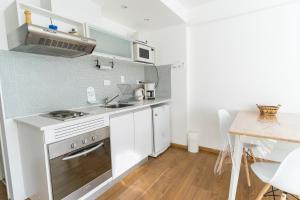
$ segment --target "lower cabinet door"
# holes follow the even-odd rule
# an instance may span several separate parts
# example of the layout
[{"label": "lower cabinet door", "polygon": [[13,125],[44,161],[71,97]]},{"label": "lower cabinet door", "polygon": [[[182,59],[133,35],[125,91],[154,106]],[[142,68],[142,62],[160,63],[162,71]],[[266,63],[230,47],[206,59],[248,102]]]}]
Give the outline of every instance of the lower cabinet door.
[{"label": "lower cabinet door", "polygon": [[111,142],[112,168],[113,176],[114,178],[118,177],[131,168],[139,162],[148,156],[152,153],[153,136],[152,135],[152,112],[151,108],[141,110],[115,116],[110,118]]},{"label": "lower cabinet door", "polygon": [[152,112],[151,108],[148,108],[143,110],[137,111],[134,112],[134,126],[135,132],[134,136],[135,140],[134,147],[136,153],[139,158],[139,161],[145,158],[151,154],[152,152],[153,141],[152,126]]},{"label": "lower cabinet door", "polygon": [[119,176],[135,165],[137,158],[136,154],[134,150],[134,123],[133,112],[117,116],[111,117],[110,121],[111,137],[111,147],[112,161],[112,165],[113,177],[115,178]]}]

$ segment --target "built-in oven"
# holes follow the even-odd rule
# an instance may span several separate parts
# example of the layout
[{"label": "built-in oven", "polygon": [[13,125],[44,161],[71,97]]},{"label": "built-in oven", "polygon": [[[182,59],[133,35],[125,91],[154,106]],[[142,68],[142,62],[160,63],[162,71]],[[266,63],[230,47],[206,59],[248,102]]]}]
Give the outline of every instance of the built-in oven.
[{"label": "built-in oven", "polygon": [[105,127],[93,131],[48,145],[49,160],[52,191],[53,200],[74,200],[79,198],[112,177],[111,157],[110,146],[110,136],[109,127]]},{"label": "built-in oven", "polygon": [[141,62],[153,64],[155,63],[155,50],[154,48],[147,45],[143,43],[138,42],[134,42],[133,45],[134,57],[134,61],[139,62]]}]

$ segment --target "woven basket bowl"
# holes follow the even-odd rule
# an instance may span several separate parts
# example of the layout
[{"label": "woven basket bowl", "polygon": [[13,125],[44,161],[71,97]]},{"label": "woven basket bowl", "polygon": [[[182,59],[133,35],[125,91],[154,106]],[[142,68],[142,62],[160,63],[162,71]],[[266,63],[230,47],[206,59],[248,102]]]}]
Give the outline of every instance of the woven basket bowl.
[{"label": "woven basket bowl", "polygon": [[276,106],[260,105],[256,104],[259,110],[261,115],[276,116],[278,109],[282,106],[279,104]]}]

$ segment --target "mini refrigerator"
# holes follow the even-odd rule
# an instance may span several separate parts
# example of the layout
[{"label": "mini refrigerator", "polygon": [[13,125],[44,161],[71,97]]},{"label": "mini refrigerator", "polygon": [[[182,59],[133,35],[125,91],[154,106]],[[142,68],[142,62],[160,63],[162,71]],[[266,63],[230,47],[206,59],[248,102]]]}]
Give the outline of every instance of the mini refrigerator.
[{"label": "mini refrigerator", "polygon": [[152,157],[156,157],[162,153],[166,150],[167,150],[170,145],[171,141],[171,128],[170,109],[170,105],[169,105],[163,104],[165,105],[160,105],[152,107],[153,127],[153,150]]}]

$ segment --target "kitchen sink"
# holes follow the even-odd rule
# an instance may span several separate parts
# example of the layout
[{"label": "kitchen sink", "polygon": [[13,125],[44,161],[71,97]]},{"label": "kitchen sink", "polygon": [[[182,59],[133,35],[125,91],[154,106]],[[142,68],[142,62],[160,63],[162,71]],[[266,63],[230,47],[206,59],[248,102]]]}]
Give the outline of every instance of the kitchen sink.
[{"label": "kitchen sink", "polygon": [[109,108],[121,108],[135,105],[133,104],[129,104],[125,103],[127,104],[121,103],[117,104],[115,104],[102,106],[102,107]]}]

